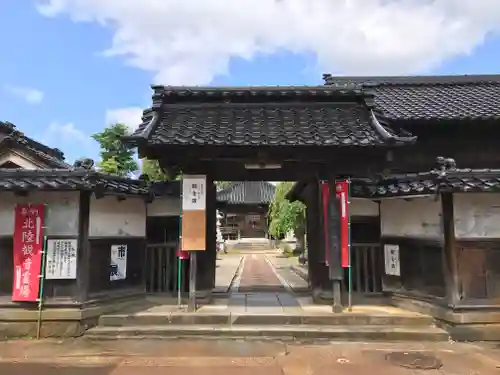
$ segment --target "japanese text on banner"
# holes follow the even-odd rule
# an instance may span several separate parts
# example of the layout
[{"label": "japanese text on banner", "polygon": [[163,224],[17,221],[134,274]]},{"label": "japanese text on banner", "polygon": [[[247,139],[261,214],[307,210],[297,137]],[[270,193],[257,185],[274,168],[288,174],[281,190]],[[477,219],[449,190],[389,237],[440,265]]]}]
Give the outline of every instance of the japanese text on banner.
[{"label": "japanese text on banner", "polygon": [[40,283],[39,279],[42,259],[43,241],[44,213],[45,205],[17,205],[15,208],[14,221],[15,219],[13,246],[14,280],[12,298],[13,301],[37,301],[39,292]]}]

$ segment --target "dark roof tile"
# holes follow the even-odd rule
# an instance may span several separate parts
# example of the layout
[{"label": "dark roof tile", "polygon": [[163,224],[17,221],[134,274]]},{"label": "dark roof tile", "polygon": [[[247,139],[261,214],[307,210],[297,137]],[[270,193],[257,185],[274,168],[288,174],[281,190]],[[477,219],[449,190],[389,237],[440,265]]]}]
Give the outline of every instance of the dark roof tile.
[{"label": "dark roof tile", "polygon": [[488,121],[500,119],[500,75],[433,76],[381,77],[336,77],[329,75],[324,75],[326,84],[331,86],[360,85],[375,91],[375,104],[389,120],[421,120],[425,121],[446,120],[483,120]]},{"label": "dark roof tile", "polygon": [[0,132],[6,135],[0,142],[0,147],[3,145],[8,146],[12,144],[19,146],[34,154],[50,166],[54,168],[71,168],[71,166],[65,162],[64,154],[58,149],[49,147],[26,136],[16,128],[14,124],[7,122],[0,122]]},{"label": "dark roof tile", "polygon": [[129,179],[92,171],[77,169],[24,170],[0,169],[0,190],[7,191],[30,191],[34,190],[53,191],[66,191],[70,190],[87,191],[99,191],[104,194],[121,195],[150,195],[149,185],[143,181]]},{"label": "dark roof tile", "polygon": [[415,139],[400,136],[382,125],[386,125],[384,119],[375,117],[377,112],[370,104],[370,94],[355,87],[344,89],[330,88],[326,86],[306,87],[206,88],[184,88],[158,86],[153,96],[154,110],[145,110],[143,118],[143,122],[131,138],[143,137],[151,144],[186,145],[247,145],[305,146],[309,145],[322,146],[384,146],[390,141],[411,142]]}]

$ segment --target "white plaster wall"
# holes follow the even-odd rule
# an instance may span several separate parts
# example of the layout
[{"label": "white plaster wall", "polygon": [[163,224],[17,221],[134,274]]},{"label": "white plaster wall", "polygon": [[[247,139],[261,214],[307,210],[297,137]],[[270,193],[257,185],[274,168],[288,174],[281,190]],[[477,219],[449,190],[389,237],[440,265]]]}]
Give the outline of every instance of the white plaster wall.
[{"label": "white plaster wall", "polygon": [[381,225],[381,232],[382,236],[390,236],[420,238],[431,239],[442,239],[441,210],[441,205],[440,200],[436,201],[434,197],[420,197],[407,200],[400,198],[382,200],[380,205]]},{"label": "white plaster wall", "polygon": [[454,196],[454,216],[455,236],[458,238],[500,238],[500,193],[456,193]]},{"label": "white plaster wall", "polygon": [[378,203],[376,203],[368,199],[352,198],[349,207],[349,214],[352,216],[379,216],[379,207]]},{"label": "white plaster wall", "polygon": [[180,216],[180,198],[171,197],[162,198],[156,199],[151,203],[147,204],[147,216]]},{"label": "white plaster wall", "polygon": [[0,195],[0,235],[13,235],[14,225],[14,208],[17,203],[47,204],[46,221],[46,233],[50,235],[78,235],[79,199],[79,192],[32,192],[26,197],[17,196],[10,192],[2,192]]},{"label": "white plaster wall", "polygon": [[90,204],[90,212],[89,237],[146,237],[146,202],[141,198],[129,198],[125,200],[119,201],[116,197],[110,196],[98,199],[92,196]]}]

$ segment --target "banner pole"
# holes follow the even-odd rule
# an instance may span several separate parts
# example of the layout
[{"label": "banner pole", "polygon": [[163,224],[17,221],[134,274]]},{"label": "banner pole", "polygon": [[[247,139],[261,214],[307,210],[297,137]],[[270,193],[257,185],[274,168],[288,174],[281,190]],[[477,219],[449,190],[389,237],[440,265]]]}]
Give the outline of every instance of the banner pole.
[{"label": "banner pole", "polygon": [[[351,213],[349,208],[347,217],[348,219],[348,311],[351,312],[352,310],[352,278],[351,245]],[[347,181],[348,185],[347,194],[347,207],[349,207],[351,202],[351,181],[349,178]]]},{"label": "banner pole", "polygon": [[182,232],[183,208],[183,180],[181,177],[180,184],[180,203],[179,226],[179,253],[177,254],[178,262],[178,272],[177,289],[178,287],[177,302],[179,309],[182,304],[182,292],[181,288],[182,280]]},{"label": "banner pole", "polygon": [[47,251],[47,244],[46,227],[45,223],[47,222],[47,205],[44,205],[44,222],[43,231],[44,235],[43,236],[42,257],[42,261],[39,278],[40,278],[39,296],[38,301],[38,309],[37,328],[37,332],[36,337],[38,341],[40,339],[41,331],[42,316],[43,306],[44,288],[45,274],[45,270]]}]

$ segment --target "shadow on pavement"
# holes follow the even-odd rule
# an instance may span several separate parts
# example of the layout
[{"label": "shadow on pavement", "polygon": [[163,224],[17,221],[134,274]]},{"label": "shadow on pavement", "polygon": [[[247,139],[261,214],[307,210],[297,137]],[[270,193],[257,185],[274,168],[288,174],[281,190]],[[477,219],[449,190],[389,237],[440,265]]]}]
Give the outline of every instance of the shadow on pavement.
[{"label": "shadow on pavement", "polygon": [[84,375],[110,375],[115,370],[116,366],[112,365],[102,366],[78,366],[56,365],[32,363],[0,363],[0,374],[4,375]]}]

